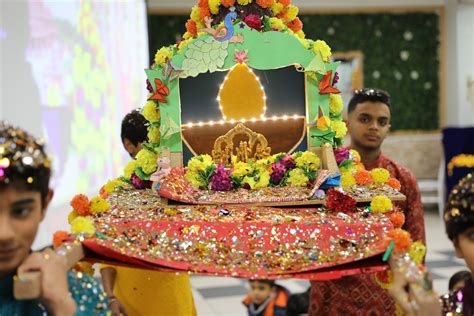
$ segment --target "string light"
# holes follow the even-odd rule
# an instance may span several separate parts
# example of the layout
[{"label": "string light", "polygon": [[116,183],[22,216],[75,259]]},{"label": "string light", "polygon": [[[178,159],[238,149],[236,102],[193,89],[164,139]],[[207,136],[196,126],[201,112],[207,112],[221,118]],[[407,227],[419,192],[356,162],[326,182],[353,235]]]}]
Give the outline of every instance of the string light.
[{"label": "string light", "polygon": [[212,120],[207,122],[203,122],[201,121],[197,123],[190,122],[183,125],[183,128],[201,127],[208,126],[213,126],[217,124],[221,125],[230,124],[234,124],[238,122],[244,123],[249,122],[253,123],[260,122],[266,122],[270,120],[274,122],[281,121],[287,121],[291,119],[295,120],[299,119],[303,119],[306,117],[301,115],[296,114],[290,115],[284,114],[286,115],[268,117],[262,116],[259,118],[254,117],[249,120],[244,119],[238,120],[233,119],[227,120],[220,120],[216,122]]}]

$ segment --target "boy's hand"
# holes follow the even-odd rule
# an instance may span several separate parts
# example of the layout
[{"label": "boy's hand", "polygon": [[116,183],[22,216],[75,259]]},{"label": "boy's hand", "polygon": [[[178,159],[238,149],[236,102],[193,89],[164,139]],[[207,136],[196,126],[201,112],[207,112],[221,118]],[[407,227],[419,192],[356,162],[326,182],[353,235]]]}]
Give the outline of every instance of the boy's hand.
[{"label": "boy's hand", "polygon": [[70,294],[67,274],[68,272],[67,261],[65,257],[58,255],[51,249],[47,249],[41,252],[37,252],[30,254],[20,266],[17,273],[20,277],[24,273],[34,271],[39,271],[41,274],[41,278],[40,282],[41,286],[41,296],[39,299],[41,303],[45,306],[48,311],[54,315],[74,315],[77,308],[76,304]]},{"label": "boy's hand", "polygon": [[111,296],[110,298],[109,296],[109,307],[112,313],[112,316],[119,316],[121,315],[126,316],[128,315],[126,310],[124,306],[122,304],[115,296]]}]

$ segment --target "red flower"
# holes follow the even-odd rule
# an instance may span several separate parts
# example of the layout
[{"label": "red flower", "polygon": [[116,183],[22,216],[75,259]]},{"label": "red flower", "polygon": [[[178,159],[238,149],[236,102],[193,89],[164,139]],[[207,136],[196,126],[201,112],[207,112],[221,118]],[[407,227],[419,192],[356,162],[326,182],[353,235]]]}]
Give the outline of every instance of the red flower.
[{"label": "red flower", "polygon": [[194,36],[196,36],[198,31],[197,30],[197,26],[194,20],[188,19],[188,21],[186,23],[186,27],[187,31],[193,35]]},{"label": "red flower", "polygon": [[234,6],[235,2],[235,0],[222,0],[221,3],[223,6],[228,8]]},{"label": "red flower", "polygon": [[284,5],[284,7],[287,7],[290,3],[291,5],[291,0],[279,0],[278,2]]},{"label": "red flower", "polygon": [[260,16],[254,14],[250,14],[244,18],[244,21],[249,27],[259,31],[261,31],[263,27],[263,24],[261,19]]},{"label": "red flower", "polygon": [[293,21],[286,23],[286,24],[292,31],[296,33],[297,32],[303,29],[303,24],[299,18],[298,17],[293,20]]},{"label": "red flower", "polygon": [[327,208],[333,211],[340,212],[349,212],[354,211],[356,207],[356,203],[355,199],[348,195],[339,191],[334,189],[330,189],[327,194],[326,205]]}]

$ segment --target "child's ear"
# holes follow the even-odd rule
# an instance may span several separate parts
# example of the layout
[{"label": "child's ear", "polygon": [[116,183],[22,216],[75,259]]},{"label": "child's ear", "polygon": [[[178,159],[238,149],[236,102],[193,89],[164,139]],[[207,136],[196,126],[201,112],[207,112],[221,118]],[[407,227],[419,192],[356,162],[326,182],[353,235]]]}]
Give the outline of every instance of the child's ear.
[{"label": "child's ear", "polygon": [[455,249],[456,255],[459,258],[463,259],[464,257],[462,250],[459,246],[459,242],[457,238],[457,236],[453,241],[453,245]]}]

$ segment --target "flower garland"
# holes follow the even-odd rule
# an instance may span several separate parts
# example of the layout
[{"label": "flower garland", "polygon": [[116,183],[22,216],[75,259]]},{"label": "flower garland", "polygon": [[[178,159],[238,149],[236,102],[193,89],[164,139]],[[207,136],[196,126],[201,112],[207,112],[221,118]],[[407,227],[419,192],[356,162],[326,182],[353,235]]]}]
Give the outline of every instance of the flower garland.
[{"label": "flower garland", "polygon": [[245,162],[235,162],[229,166],[225,166],[222,164],[216,164],[209,155],[201,155],[192,158],[187,165],[185,177],[196,189],[208,189],[216,191],[227,191],[238,188],[255,189],[260,189],[272,186],[297,186],[304,187],[309,185],[317,178],[317,170],[321,167],[321,162],[319,158],[315,153],[306,151],[289,154],[280,153],[273,156],[255,161]]}]

